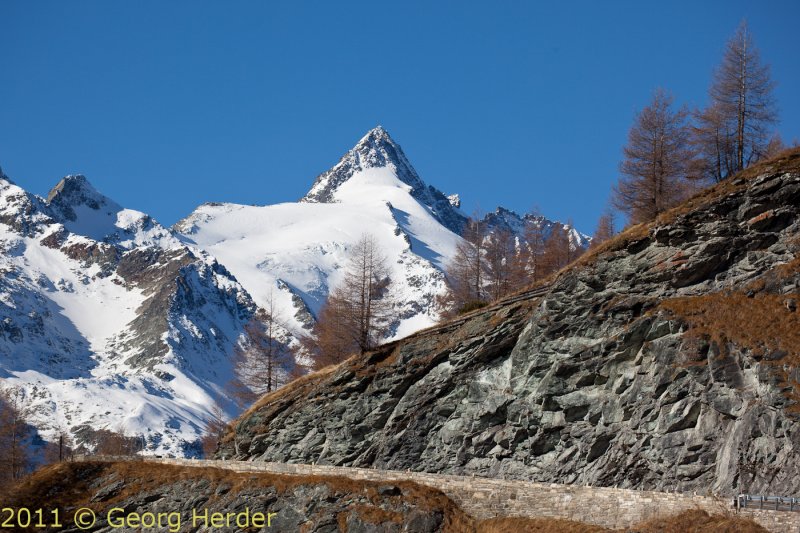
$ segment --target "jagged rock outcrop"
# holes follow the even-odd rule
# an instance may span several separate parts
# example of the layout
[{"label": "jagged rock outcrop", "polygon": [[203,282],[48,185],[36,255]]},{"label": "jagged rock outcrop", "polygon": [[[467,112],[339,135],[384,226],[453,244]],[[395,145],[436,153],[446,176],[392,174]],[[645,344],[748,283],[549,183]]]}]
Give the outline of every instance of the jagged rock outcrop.
[{"label": "jagged rock outcrop", "polygon": [[698,196],[647,225],[633,227],[555,277],[544,296],[512,299],[356,358],[265,397],[235,423],[218,454],[231,458],[373,467],[663,490],[796,494],[800,489],[800,316],[797,305],[800,282],[800,150],[764,163]]}]

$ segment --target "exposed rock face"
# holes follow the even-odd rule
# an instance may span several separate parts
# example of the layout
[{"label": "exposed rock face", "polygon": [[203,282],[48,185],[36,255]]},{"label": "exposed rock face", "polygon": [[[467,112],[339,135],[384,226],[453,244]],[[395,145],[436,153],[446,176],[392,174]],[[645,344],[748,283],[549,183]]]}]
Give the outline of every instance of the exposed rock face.
[{"label": "exposed rock face", "polygon": [[761,166],[694,199],[651,224],[632,228],[558,276],[544,297],[498,304],[441,327],[386,346],[266,397],[239,420],[220,453],[230,458],[329,464],[510,477],[529,480],[666,490],[795,494],[800,491],[800,372],[800,319],[788,301],[797,300],[800,289],[800,150]]}]

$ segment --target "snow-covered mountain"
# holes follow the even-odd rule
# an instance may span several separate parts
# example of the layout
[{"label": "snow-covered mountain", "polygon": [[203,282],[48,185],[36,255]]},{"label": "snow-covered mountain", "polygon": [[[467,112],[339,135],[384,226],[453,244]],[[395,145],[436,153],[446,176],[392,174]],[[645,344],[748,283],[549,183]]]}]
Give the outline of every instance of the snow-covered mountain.
[{"label": "snow-covered mountain", "polygon": [[541,215],[529,214],[520,215],[513,211],[499,206],[495,211],[485,215],[482,220],[489,233],[500,230],[509,232],[515,236],[519,242],[525,242],[526,226],[531,224],[541,228],[544,239],[548,239],[554,227],[559,226],[566,232],[572,250],[587,249],[591,242],[591,238],[587,235],[580,232],[571,225],[550,220]]},{"label": "snow-covered mountain", "polygon": [[[309,333],[330,289],[340,282],[350,249],[365,233],[373,236],[386,256],[398,303],[390,338],[398,338],[435,323],[440,316],[436,297],[445,291],[444,267],[453,256],[467,217],[458,209],[459,200],[423,183],[402,150],[380,126],[367,133],[334,167],[319,176],[301,201],[267,206],[206,203],[170,229],[143,213],[125,208],[95,190],[83,176],[67,176],[44,199],[25,191],[0,174],[0,385],[21,385],[35,413],[32,420],[46,439],[66,430],[79,442],[90,441],[93,430],[108,429],[145,437],[149,448],[159,453],[190,454],[217,399],[225,403],[226,386],[233,377],[232,356],[236,345],[246,341],[245,326],[261,308],[273,308],[282,327],[279,336],[288,344]],[[500,208],[484,218],[489,230],[507,229],[521,237],[528,218]],[[574,246],[585,246],[587,237],[568,227]],[[533,220],[548,229],[558,224],[541,217]]]},{"label": "snow-covered mountain", "polygon": [[125,209],[96,191],[81,175],[64,178],[44,200],[26,192],[0,175],[0,375],[4,385],[21,385],[34,413],[31,421],[46,439],[66,430],[79,443],[91,439],[92,430],[104,428],[145,437],[149,448],[164,453],[189,453],[186,447],[198,439],[220,387],[232,378],[229,356],[256,308],[251,299],[226,269],[208,255],[186,247],[172,232],[141,212]]},{"label": "snow-covered mountain", "polygon": [[228,268],[259,305],[265,306],[271,297],[290,329],[297,334],[307,334],[307,312],[316,315],[332,287],[340,281],[351,247],[366,233],[376,239],[390,266],[390,275],[399,300],[392,337],[401,337],[434,323],[440,314],[435,298],[446,290],[443,269],[460,239],[454,231],[460,230],[466,218],[441,192],[423,183],[399,147],[382,127],[377,127],[364,136],[332,169],[319,176],[308,193],[300,202],[257,207],[232,204],[204,204],[174,227],[187,241],[215,257]]}]

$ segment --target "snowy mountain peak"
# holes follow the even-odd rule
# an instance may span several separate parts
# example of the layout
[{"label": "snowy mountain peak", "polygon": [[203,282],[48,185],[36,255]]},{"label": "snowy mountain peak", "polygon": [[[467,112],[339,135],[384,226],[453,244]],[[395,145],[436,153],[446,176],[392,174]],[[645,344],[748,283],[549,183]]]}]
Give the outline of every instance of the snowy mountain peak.
[{"label": "snowy mountain peak", "polygon": [[393,144],[395,144],[393,140],[386,129],[381,125],[377,125],[376,127],[367,132],[357,144],[356,147],[360,145],[365,144],[380,142],[387,142]]},{"label": "snowy mountain peak", "polygon": [[424,183],[410,163],[402,149],[382,126],[377,126],[364,135],[353,148],[346,153],[334,167],[318,176],[310,190],[300,201],[308,203],[337,203],[336,192],[353,177],[371,169],[387,169],[401,182],[409,186],[411,196],[427,207],[435,218],[453,232],[460,233],[466,218],[451,203],[445,195],[438,190]]},{"label": "snowy mountain peak", "polygon": [[371,168],[380,168],[387,167],[391,168],[399,179],[414,189],[424,188],[425,186],[399,146],[382,126],[377,126],[364,135],[353,148],[346,153],[334,167],[317,177],[313,186],[301,201],[321,203],[330,203],[334,201],[333,194],[340,186],[355,174]]},{"label": "snowy mountain peak", "polygon": [[65,219],[72,221],[76,220],[75,209],[84,206],[94,211],[105,210],[116,213],[121,210],[120,206],[97,191],[83,175],[67,175],[48,193],[47,202],[50,207],[63,215]]},{"label": "snowy mountain peak", "polygon": [[180,247],[180,242],[172,233],[143,212],[125,208],[95,189],[84,175],[70,175],[65,177],[48,193],[46,201],[46,210],[53,220],[63,225],[66,230],[75,235],[86,237],[99,242],[118,245],[125,249],[146,245],[157,245],[163,248],[173,248]]}]

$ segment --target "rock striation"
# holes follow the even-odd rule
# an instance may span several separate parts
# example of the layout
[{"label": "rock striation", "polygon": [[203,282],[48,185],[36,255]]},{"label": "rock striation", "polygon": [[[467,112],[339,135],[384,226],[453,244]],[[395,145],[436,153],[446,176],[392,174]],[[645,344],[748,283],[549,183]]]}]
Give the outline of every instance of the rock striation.
[{"label": "rock striation", "polygon": [[217,455],[244,460],[309,463],[501,477],[537,481],[730,495],[741,492],[791,495],[800,492],[800,338],[800,317],[796,306],[800,286],[800,149],[751,169],[699,195],[647,225],[634,226],[555,276],[543,296],[514,298],[418,334],[299,381],[264,398],[234,423]]}]

